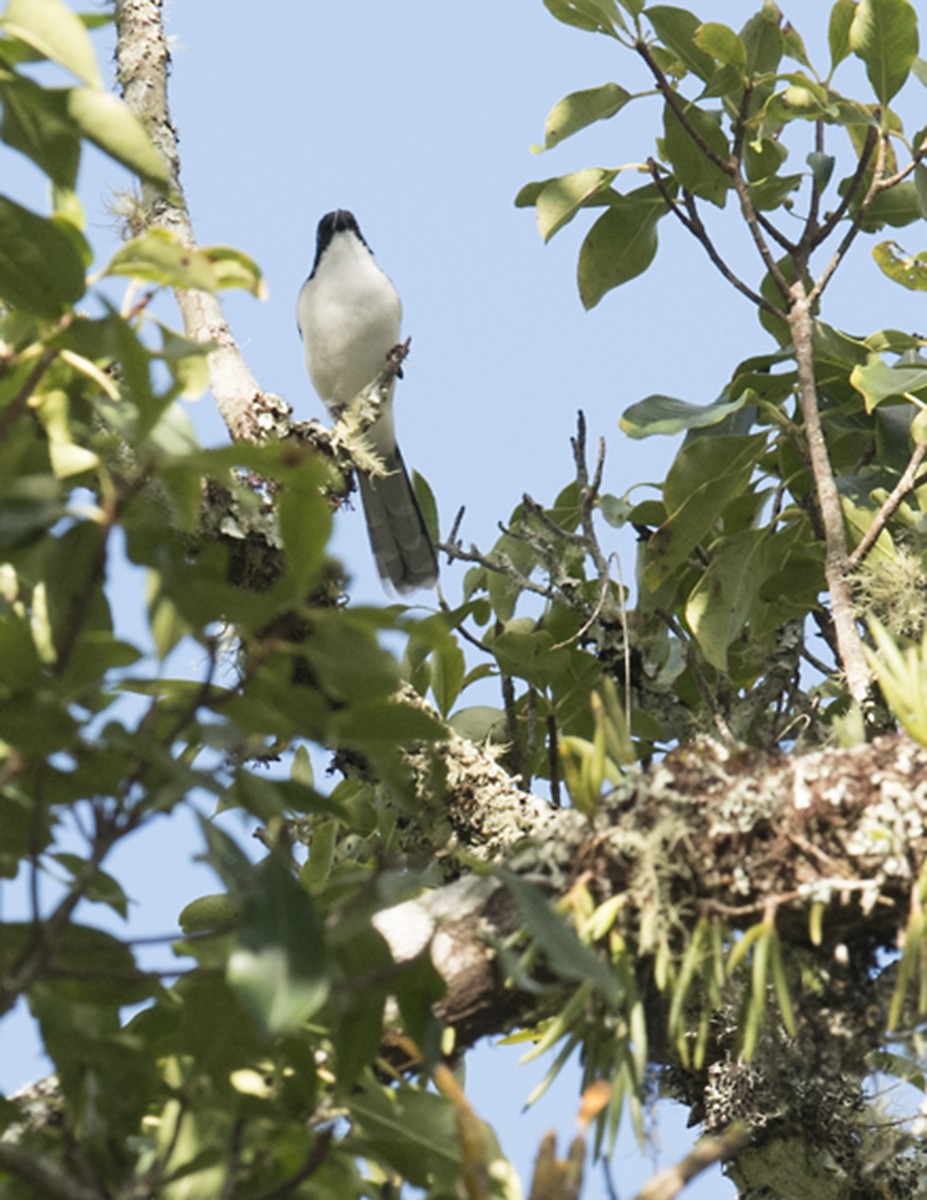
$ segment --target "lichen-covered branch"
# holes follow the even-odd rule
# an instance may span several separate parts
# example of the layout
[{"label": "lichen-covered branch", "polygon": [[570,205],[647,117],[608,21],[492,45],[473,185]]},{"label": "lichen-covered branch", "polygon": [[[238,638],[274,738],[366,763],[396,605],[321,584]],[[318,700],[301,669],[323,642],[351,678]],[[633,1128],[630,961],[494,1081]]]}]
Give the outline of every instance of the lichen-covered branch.
[{"label": "lichen-covered branch", "polygon": [[[116,59],[119,84],[127,104],[137,114],[170,168],[171,188],[165,195],[146,187],[143,195],[146,224],[172,230],[186,245],[195,246],[195,238],[180,179],[180,162],[175,131],[170,115],[167,91],[169,55],[162,19],[162,0],[115,0],[117,36]],[[175,294],[186,332],[192,340],[217,344],[208,357],[209,381],[216,403],[233,439],[259,441],[287,420],[290,411],[280,399],[265,392],[251,373],[237,345],[217,298],[208,292],[178,289]]]}]

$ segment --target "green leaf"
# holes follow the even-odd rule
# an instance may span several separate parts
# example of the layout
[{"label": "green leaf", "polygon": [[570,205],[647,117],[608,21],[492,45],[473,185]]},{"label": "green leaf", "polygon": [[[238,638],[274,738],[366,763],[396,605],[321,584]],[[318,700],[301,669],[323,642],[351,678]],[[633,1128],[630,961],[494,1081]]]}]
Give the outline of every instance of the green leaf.
[{"label": "green leaf", "polygon": [[459,643],[449,634],[434,651],[432,657],[432,675],[431,686],[439,711],[443,717],[447,717],[461,691],[466,671],[465,657]]},{"label": "green leaf", "polygon": [[[663,150],[679,183],[695,195],[703,198],[719,207],[723,207],[730,184],[729,176],[707,157],[701,146],[695,142],[669,104],[665,104]],[[702,142],[724,160],[731,154],[727,139],[720,126],[720,113],[705,111],[690,103],[683,106],[683,111],[689,125]]]},{"label": "green leaf", "polygon": [[558,102],[551,110],[546,120],[543,149],[550,149],[573,134],[598,120],[613,117],[632,98],[630,93],[615,83],[607,83],[601,86],[571,93]]},{"label": "green leaf", "polygon": [[921,217],[927,220],[927,167],[921,161],[915,165],[914,176],[915,192]]},{"label": "green leaf", "polygon": [[73,188],[76,179],[81,149],[78,129],[68,114],[67,91],[43,88],[28,78],[12,75],[8,80],[0,80],[0,99],[2,103],[2,138],[5,143],[25,154],[60,188]]},{"label": "green leaf", "polygon": [[927,251],[921,251],[911,255],[904,254],[898,244],[893,241],[885,241],[875,246],[872,251],[872,256],[884,274],[897,283],[910,290],[927,290]]},{"label": "green leaf", "polygon": [[551,967],[561,978],[577,982],[591,981],[610,1004],[619,1003],[622,991],[619,981],[603,960],[581,941],[574,930],[561,915],[556,912],[545,895],[536,887],[508,870],[498,869],[496,873],[514,896],[525,925],[546,955]]},{"label": "green leaf", "polygon": [[718,22],[706,22],[698,27],[694,36],[695,45],[723,64],[732,66],[742,73],[746,64],[746,49],[743,42],[732,29]]},{"label": "green leaf", "polygon": [[766,447],[766,435],[726,436],[705,437],[686,441],[670,469],[664,487],[664,499],[669,516],[647,542],[645,552],[644,583],[648,590],[654,591],[686,560],[697,545],[709,532],[726,506],[734,497],[742,495],[755,466]]},{"label": "green leaf", "polygon": [[166,229],[152,228],[143,234],[124,243],[114,255],[104,271],[105,275],[123,275],[150,282],[173,287],[214,291],[218,288],[218,277],[208,257],[203,250],[185,245],[178,236]]},{"label": "green leaf", "polygon": [[128,900],[121,886],[115,878],[98,868],[88,874],[86,860],[78,855],[62,852],[51,855],[67,871],[74,881],[80,880],[87,901],[106,904],[125,920],[128,916]]},{"label": "green leaf", "polygon": [[587,309],[594,307],[607,292],[636,277],[645,271],[655,256],[658,244],[656,226],[658,219],[666,213],[666,203],[655,186],[647,186],[622,196],[616,196],[611,208],[598,219],[587,235],[581,247],[578,264],[578,283],[581,300]]},{"label": "green leaf", "polygon": [[727,538],[712,551],[710,564],[690,594],[685,609],[686,619],[707,661],[723,672],[728,670],[727,654],[729,647],[742,632],[759,598],[759,588],[765,577],[765,552],[769,534],[763,530],[748,529]]},{"label": "green leaf", "polygon": [[806,161],[811,170],[815,184],[819,192],[823,192],[831,178],[836,161],[834,156],[821,152],[812,151],[806,156]]},{"label": "green leaf", "polygon": [[848,57],[851,52],[850,37],[850,31],[857,8],[857,0],[836,0],[830,14],[828,29],[828,41],[831,60],[831,75],[841,61]]},{"label": "green leaf", "polygon": [[611,185],[618,172],[599,168],[589,168],[554,179],[548,182],[537,197],[536,206],[537,223],[542,236],[546,242],[576,215],[578,211]]},{"label": "green leaf", "polygon": [[674,54],[681,65],[704,81],[708,80],[715,71],[715,61],[712,55],[699,48],[695,36],[702,23],[693,13],[678,7],[657,5],[647,8],[645,14],[661,42]]},{"label": "green leaf", "polygon": [[0,22],[8,35],[18,38],[47,58],[57,62],[91,86],[101,87],[101,80],[92,43],[79,16],[61,0],[10,0]]},{"label": "green leaf", "polygon": [[0,296],[10,304],[37,316],[54,319],[83,296],[85,288],[84,265],[71,239],[51,221],[42,218],[5,197],[0,195]]},{"label": "green leaf", "polygon": [[545,7],[558,20],[565,24],[588,31],[601,33],[605,35],[618,38],[618,31],[627,32],[626,24],[613,0],[544,0]]},{"label": "green leaf", "polygon": [[880,103],[887,104],[905,83],[918,51],[917,17],[913,6],[906,0],[859,0],[849,32],[849,44],[854,53],[864,61],[869,80]]},{"label": "green leaf", "polygon": [[68,93],[67,105],[68,113],[85,137],[105,153],[143,178],[165,184],[169,182],[169,172],[163,156],[156,150],[140,120],[118,96],[99,88],[75,88]]},{"label": "green leaf", "polygon": [[627,408],[622,415],[619,424],[624,432],[633,438],[642,438],[658,434],[673,435],[693,429],[709,427],[719,423],[732,413],[740,410],[751,395],[750,389],[743,389],[735,400],[725,400],[726,392],[722,394],[722,398],[708,405],[695,405],[666,395],[654,394]]},{"label": "green leaf", "polygon": [[296,1029],[320,1009],[328,996],[327,959],[323,927],[312,899],[296,880],[287,863],[274,853],[257,868],[253,887],[244,904],[238,930],[238,945],[229,958],[227,972],[228,983],[242,998],[265,1029],[274,1034]]},{"label": "green leaf", "polygon": [[372,1085],[362,1091],[358,1089],[347,1100],[347,1108],[361,1129],[356,1148],[361,1153],[367,1145],[414,1186],[424,1188],[435,1182],[444,1186],[428,1194],[448,1195],[462,1165],[454,1106],[441,1097],[403,1085],[389,1091]]},{"label": "green leaf", "polygon": [[871,412],[883,401],[890,398],[907,396],[927,388],[927,367],[918,368],[898,366],[891,367],[879,359],[863,366],[855,366],[850,374],[850,382],[864,397],[867,412]]}]

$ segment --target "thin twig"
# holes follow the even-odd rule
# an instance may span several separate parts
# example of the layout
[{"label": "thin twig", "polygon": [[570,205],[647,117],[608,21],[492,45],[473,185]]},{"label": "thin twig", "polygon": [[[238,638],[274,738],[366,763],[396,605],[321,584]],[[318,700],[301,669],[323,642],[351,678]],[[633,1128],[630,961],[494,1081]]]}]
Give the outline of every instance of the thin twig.
[{"label": "thin twig", "polygon": [[[809,295],[809,304],[813,306],[818,300],[861,229],[862,223],[871,201],[879,190],[879,182],[884,165],[885,151],[885,140],[881,139],[879,143],[878,157],[870,186],[852,219],[849,228],[839,244],[831,259],[815,283]],[[819,244],[820,239],[816,239],[815,244]],[[860,180],[863,176],[858,172]]]},{"label": "thin twig", "polygon": [[773,304],[758,292],[751,288],[736,276],[715,248],[698,212],[694,197],[686,190],[684,197],[692,231],[704,247],[710,259],[723,276],[739,291],[755,305],[782,320],[786,320],[786,312]]},{"label": "thin twig", "polygon": [[42,377],[57,357],[58,351],[47,347],[39,357],[36,363],[17,393],[0,414],[0,443],[5,440],[9,430],[26,409],[29,401]]},{"label": "thin twig", "polygon": [[809,250],[812,250],[827,240],[854,200],[863,180],[878,137],[878,132],[875,126],[870,126],[856,169],[844,194],[837,207],[814,234],[809,243]]},{"label": "thin twig", "polygon": [[927,442],[917,442],[908,463],[891,494],[885,500],[869,528],[849,557],[848,564],[851,569],[857,567],[869,553],[887,523],[907,495],[916,487],[918,467],[927,455]]},{"label": "thin twig", "polygon": [[658,89],[676,118],[694,144],[707,159],[727,175],[732,176],[737,171],[734,159],[720,155],[705,140],[689,119],[677,93],[672,87],[652,55],[646,43],[640,40],[635,43],[635,49],[645,61],[653,76]]}]

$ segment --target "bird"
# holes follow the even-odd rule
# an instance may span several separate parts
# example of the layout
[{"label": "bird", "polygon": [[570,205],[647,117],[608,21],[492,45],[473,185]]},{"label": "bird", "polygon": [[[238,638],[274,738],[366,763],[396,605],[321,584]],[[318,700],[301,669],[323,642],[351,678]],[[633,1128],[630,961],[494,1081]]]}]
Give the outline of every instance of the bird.
[{"label": "bird", "polygon": [[[353,214],[343,208],[325,214],[318,223],[314,264],[298,295],[297,320],[311,383],[333,417],[384,370],[389,352],[400,342],[402,304],[393,283],[378,266]],[[383,585],[402,593],[433,587],[437,581],[438,565],[436,553],[396,441],[393,412],[394,379],[380,415],[366,433],[387,474],[374,476],[358,468],[357,475],[371,548]]]}]

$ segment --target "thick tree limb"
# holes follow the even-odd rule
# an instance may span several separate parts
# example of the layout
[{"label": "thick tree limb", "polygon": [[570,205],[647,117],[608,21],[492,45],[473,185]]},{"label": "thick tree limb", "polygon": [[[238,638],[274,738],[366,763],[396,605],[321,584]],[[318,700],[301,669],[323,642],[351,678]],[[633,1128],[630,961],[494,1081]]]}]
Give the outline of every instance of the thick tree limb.
[{"label": "thick tree limb", "polygon": [[[803,755],[772,755],[702,742],[677,750],[651,769],[630,771],[589,822],[574,809],[558,810],[502,781],[501,768],[464,739],[451,739],[441,751],[450,784],[445,798],[448,825],[459,850],[487,849],[484,861],[501,863],[555,897],[565,895],[580,876],[586,877],[598,901],[623,893],[633,907],[641,874],[659,867],[676,910],[693,923],[701,913],[719,913],[734,928],[754,925],[772,902],[781,937],[809,947],[809,912],[815,903],[827,906],[823,924],[828,945],[861,939],[891,945],[907,917],[912,889],[927,855],[927,750],[905,737],[890,736],[850,749],[826,749]],[[458,1029],[458,1044],[464,1045],[529,1013],[535,1000],[509,988],[492,947],[519,927],[519,913],[500,878],[467,876],[380,914],[376,923],[398,960],[409,960],[430,944],[433,962],[448,984],[441,1015]]]}]

